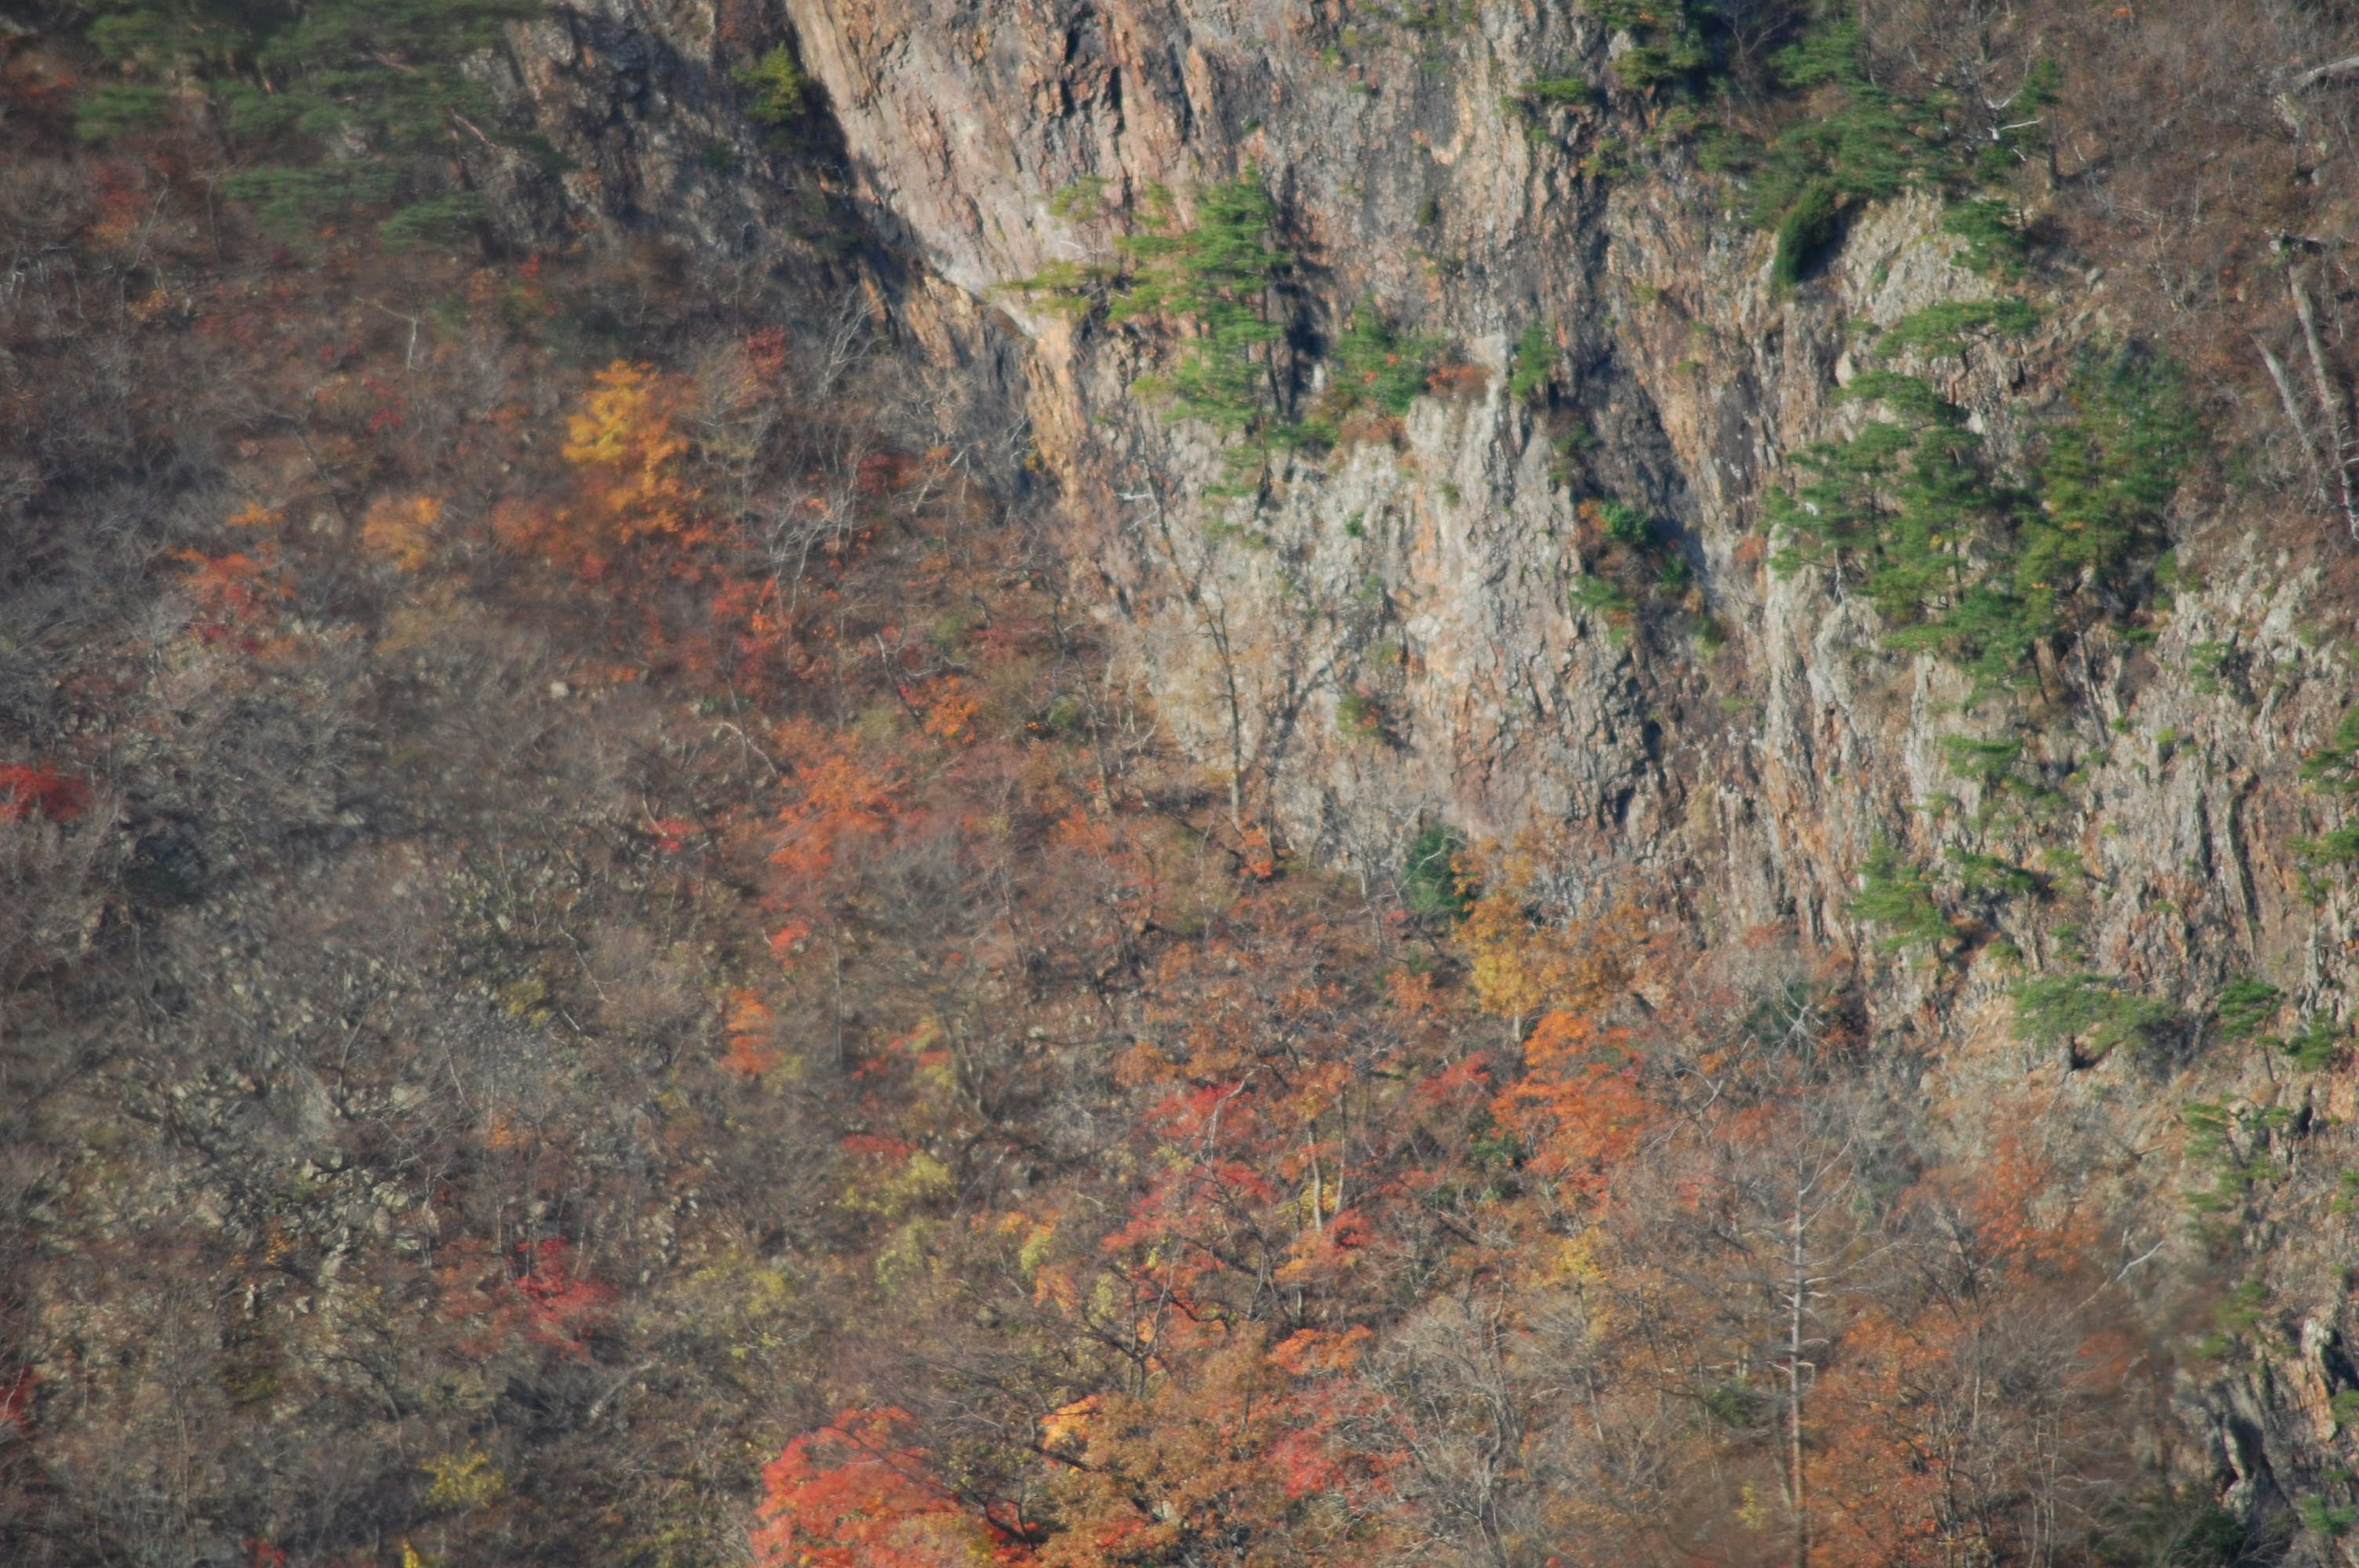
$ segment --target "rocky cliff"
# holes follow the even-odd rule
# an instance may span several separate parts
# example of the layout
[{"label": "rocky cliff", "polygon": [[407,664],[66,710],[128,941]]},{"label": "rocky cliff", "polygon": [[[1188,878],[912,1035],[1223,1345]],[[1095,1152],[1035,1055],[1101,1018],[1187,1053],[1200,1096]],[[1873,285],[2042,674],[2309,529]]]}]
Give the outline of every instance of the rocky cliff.
[{"label": "rocky cliff", "polygon": [[[797,38],[837,114],[858,188],[939,276],[1008,314],[1031,344],[1026,395],[1041,452],[1142,675],[1209,763],[1266,785],[1288,835],[1322,853],[1389,861],[1420,814],[1490,837],[1569,824],[1601,863],[1656,873],[1715,935],[1790,919],[1815,940],[1847,941],[1842,909],[1874,833],[1938,847],[1947,836],[1911,808],[1956,787],[1938,741],[2035,730],[2050,766],[2078,766],[2069,841],[2106,891],[2087,943],[2097,961],[2175,984],[2215,978],[2224,937],[2329,983],[2287,845],[2301,819],[2288,760],[2332,726],[2341,656],[2299,636],[2323,562],[2275,547],[2224,501],[2182,496],[2173,524],[2207,563],[2152,640],[2094,633],[2015,697],[1976,704],[1972,681],[1938,659],[1881,651],[1875,611],[1821,574],[1775,573],[1763,548],[1764,495],[1793,450],[1860,424],[1833,396],[1866,361],[1857,342],[1930,305],[1991,295],[1923,195],[1864,211],[1818,277],[1793,291],[1771,285],[1772,238],[1732,213],[1730,190],[1679,152],[1630,152],[1648,116],[1607,90],[1618,38],[1581,12],[1524,7],[1348,25],[1314,8],[807,6],[794,9]],[[1317,383],[1317,351],[1363,304],[1443,340],[1462,362],[1378,438],[1287,462],[1249,503],[1202,498],[1222,474],[1211,433],[1129,395],[1145,365],[1136,340],[1045,310],[1007,287],[1062,261],[1108,258],[1118,219],[1077,217],[1057,196],[1088,181],[1105,214],[1158,181],[1180,191],[1250,169],[1279,198],[1290,252],[1289,335]],[[1924,363],[2001,454],[2057,402],[2076,354],[2134,332],[2107,287],[2051,266],[2037,332]],[[1584,496],[1629,499],[1665,524],[1694,585],[1668,612],[1623,627],[1582,603]],[[1562,360],[1547,406],[1508,394],[1517,336],[1538,322]],[[2249,701],[2190,686],[2190,648],[2232,643]],[[1519,85],[1570,76],[1602,84],[1594,105],[1519,109]],[[1383,708],[1381,735],[1337,720],[1338,704],[1364,690]]]},{"label": "rocky cliff", "polygon": [[[2349,892],[2303,842],[2337,820],[2299,764],[2331,737],[2348,697],[2344,540],[2326,523],[2339,340],[2302,359],[2284,281],[2223,252],[2206,273],[2108,254],[2068,208],[2142,150],[2095,127],[2017,184],[2033,265],[2012,275],[1975,266],[1940,195],[1921,188],[1844,204],[1840,232],[1785,284],[1774,227],[1745,217],[1743,182],[1707,170],[1670,95],[1618,70],[1647,30],[1574,8],[1510,4],[1363,14],[1327,5],[1063,0],[788,0],[786,16],[737,17],[695,5],[570,10],[518,37],[519,88],[571,164],[569,201],[516,173],[506,217],[522,237],[571,211],[756,264],[794,250],[814,201],[862,215],[874,246],[797,264],[865,268],[875,311],[898,321],[967,427],[1029,433],[1002,480],[1052,486],[1071,569],[1114,633],[1128,676],[1231,795],[1233,815],[1301,853],[1388,875],[1421,827],[1546,845],[1545,884],[1567,918],[1630,902],[1708,950],[1781,928],[1859,974],[1879,1036],[1926,1053],[1925,1086],[1971,1143],[2003,1117],[2038,1109],[2110,1141],[2126,1270],[2264,1281],[2273,1348],[2175,1390],[2208,1449],[2176,1461],[2262,1512],[2332,1488],[2350,1329],[2342,1263],[2314,1235],[2334,1191],[2331,1127],[2359,1111],[2349,1071],[2273,1049],[2227,1049],[2223,986],[2266,976],[2272,1029],[2328,1041],[2349,1030]],[[2011,680],[1898,644],[1879,605],[1840,568],[1778,569],[1770,497],[1797,482],[1796,456],[1871,425],[1846,385],[1897,366],[1934,387],[1997,470],[2021,471],[2092,360],[2152,340],[2190,363],[2216,445],[2162,512],[2171,546],[2132,600],[2027,644]],[[1328,440],[1268,449],[1244,483],[1219,420],[1177,416],[1138,385],[1186,351],[1187,323],[1148,330],[1104,308],[1139,233],[1186,231],[1205,191],[1242,180],[1273,203],[1257,395],[1299,411],[1331,394],[1355,317],[1426,373],[1398,406],[1361,406]],[[771,157],[741,115],[732,63],[788,39],[814,91],[792,155]],[[1876,351],[1876,337],[1941,307],[2006,298],[2034,308],[2024,328]],[[2341,199],[2340,143],[2288,92],[2279,105],[2311,218]],[[2230,1165],[2263,1195],[2234,1238],[2190,1230],[2185,1198]],[[1905,942],[1862,914],[1863,871],[1875,859],[1940,924]],[[2090,1008],[2049,1029],[2024,1023],[2026,986],[2081,978]],[[2308,243],[2284,254],[2308,325]],[[2217,348],[2267,314],[2268,342]],[[2217,1134],[2187,1149],[2190,1103]]]}]

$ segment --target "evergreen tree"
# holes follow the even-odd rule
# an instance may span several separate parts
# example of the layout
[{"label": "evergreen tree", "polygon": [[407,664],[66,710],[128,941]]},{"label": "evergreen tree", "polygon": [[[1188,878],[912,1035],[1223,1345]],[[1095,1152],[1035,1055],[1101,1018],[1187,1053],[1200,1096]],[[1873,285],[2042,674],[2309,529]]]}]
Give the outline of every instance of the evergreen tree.
[{"label": "evergreen tree", "polygon": [[110,140],[162,119],[175,95],[194,95],[242,167],[223,183],[227,195],[250,202],[266,225],[295,232],[361,208],[386,210],[385,230],[394,239],[448,239],[464,232],[481,217],[481,200],[451,178],[451,152],[460,136],[493,137],[491,102],[467,63],[498,43],[502,27],[539,14],[538,0],[318,0],[306,5],[265,0],[112,0],[90,26],[90,39],[109,60],[146,80],[112,86],[87,98],[79,123],[85,137]]}]

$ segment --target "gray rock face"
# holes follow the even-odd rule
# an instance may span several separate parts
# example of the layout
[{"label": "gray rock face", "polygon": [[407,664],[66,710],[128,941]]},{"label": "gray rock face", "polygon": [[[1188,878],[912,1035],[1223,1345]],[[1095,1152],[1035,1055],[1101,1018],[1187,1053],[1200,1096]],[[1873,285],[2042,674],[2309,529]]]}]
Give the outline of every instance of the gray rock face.
[{"label": "gray rock face", "polygon": [[[1689,887],[1695,917],[1721,934],[1781,919],[1842,945],[1841,907],[1870,838],[1939,839],[1909,806],[1955,789],[1937,741],[2016,715],[1959,713],[1969,693],[1954,670],[1879,653],[1874,612],[1813,576],[1777,577],[1763,563],[1762,493],[1784,454],[1855,422],[1830,395],[1854,371],[1843,330],[1991,289],[1956,264],[1930,200],[1907,199],[1864,215],[1822,277],[1782,297],[1767,282],[1770,241],[1715,205],[1727,196],[1673,155],[1629,155],[1601,112],[1502,107],[1527,80],[1601,74],[1610,45],[1583,17],[1511,8],[1432,27],[1341,27],[1280,5],[795,4],[801,54],[829,92],[859,183],[944,279],[1011,313],[1034,339],[1030,408],[1042,451],[1063,481],[1078,542],[1103,571],[1137,669],[1194,751],[1267,795],[1287,829],[1332,857],[1385,861],[1422,813],[1488,837],[1559,825],[1586,832],[1601,861],[1652,871]],[[1108,258],[1114,232],[1052,200],[1077,180],[1103,181],[1110,199],[1161,182],[1179,191],[1250,168],[1280,198],[1300,264],[1288,307],[1298,337],[1331,337],[1359,301],[1451,342],[1472,368],[1378,438],[1290,463],[1258,508],[1202,499],[1222,470],[1207,428],[1166,423],[1127,393],[1145,363],[1136,340],[1038,310],[1004,287],[1058,262]],[[2141,726],[2179,734],[2167,762],[2125,745],[2091,776],[2086,823],[2169,824],[2170,847],[2093,840],[2093,863],[2115,884],[2092,958],[2158,980],[2188,963],[2190,928],[2304,929],[2281,843],[2228,834],[2232,821],[2296,806],[2256,771],[2321,720],[2303,694],[2318,658],[2293,637],[2304,580],[2254,559],[2247,579],[2193,595],[2154,649],[2097,645],[2070,676],[2078,750],[2098,751],[2136,688]],[[1582,605],[1582,495],[1618,494],[1669,524],[1697,582],[1686,617],[1628,634]],[[2061,301],[2029,342],[1925,365],[2004,453],[2021,417],[2050,402],[2081,343],[2107,330],[2102,292]],[[2185,697],[2169,673],[2227,625],[2288,680],[2256,716]],[[1548,416],[1506,395],[1511,344],[1535,320],[1563,345],[1558,407]],[[2171,892],[2179,925],[2138,915],[2147,884],[2199,864],[2235,871]],[[1579,424],[1598,444],[1576,462],[1559,461],[1549,438]],[[1727,646],[1708,655],[1687,633],[1707,618]],[[1380,709],[1380,734],[1337,714]]]}]

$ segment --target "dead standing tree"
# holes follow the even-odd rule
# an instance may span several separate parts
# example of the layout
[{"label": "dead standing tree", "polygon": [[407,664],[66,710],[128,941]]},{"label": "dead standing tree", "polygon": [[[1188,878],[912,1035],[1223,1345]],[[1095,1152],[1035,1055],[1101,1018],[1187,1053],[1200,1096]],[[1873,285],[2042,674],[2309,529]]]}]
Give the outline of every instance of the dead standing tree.
[{"label": "dead standing tree", "polygon": [[[2328,362],[2305,268],[2295,255],[2301,242],[2281,234],[2272,248],[2284,265],[2321,419],[2325,458],[2336,484],[2343,514],[2354,538],[2359,540],[2359,493],[2354,492],[2354,466],[2359,463],[2359,442],[2354,442],[2346,411],[2348,394],[2338,386]],[[2287,413],[2305,449],[2315,454],[2321,448],[2299,415],[2299,405],[2282,363],[2264,347],[2261,351]]]}]

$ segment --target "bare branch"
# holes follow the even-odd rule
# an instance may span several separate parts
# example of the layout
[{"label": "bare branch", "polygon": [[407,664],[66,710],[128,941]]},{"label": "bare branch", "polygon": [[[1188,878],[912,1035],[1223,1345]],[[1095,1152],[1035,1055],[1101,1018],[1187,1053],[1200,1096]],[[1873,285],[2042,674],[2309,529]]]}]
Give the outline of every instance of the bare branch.
[{"label": "bare branch", "polygon": [[2359,54],[2317,66],[2293,78],[2287,90],[2291,92],[2301,92],[2322,83],[2359,75]]}]

